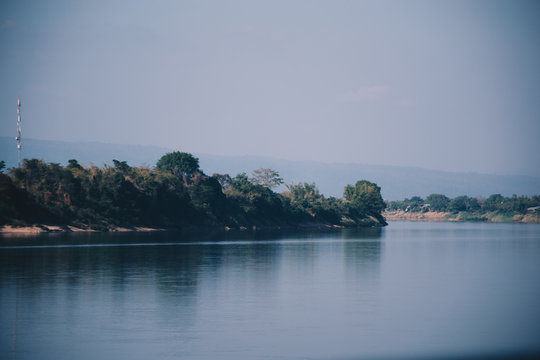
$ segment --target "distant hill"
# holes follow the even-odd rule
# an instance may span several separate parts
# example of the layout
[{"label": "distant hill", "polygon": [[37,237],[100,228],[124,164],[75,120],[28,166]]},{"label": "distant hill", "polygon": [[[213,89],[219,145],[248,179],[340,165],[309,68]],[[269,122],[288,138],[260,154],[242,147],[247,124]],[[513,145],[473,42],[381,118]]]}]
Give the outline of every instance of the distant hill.
[{"label": "distant hill", "polygon": [[[487,196],[498,193],[508,197],[514,194],[527,196],[540,194],[540,178],[520,175],[496,175],[437,171],[413,167],[407,167],[355,164],[351,163],[327,163],[312,161],[292,161],[265,157],[247,156],[226,156],[203,154],[194,154],[200,158],[200,166],[206,174],[227,173],[233,176],[241,172],[251,173],[254,169],[265,167],[277,170],[287,183],[296,182],[315,182],[322,193],[328,196],[341,196],[345,185],[364,179],[377,183],[382,189],[382,196],[388,200],[399,200],[416,195],[423,197],[433,193],[440,193],[452,197],[461,195],[476,196]],[[112,163],[112,159],[126,161],[133,166],[147,165],[153,167],[161,156],[173,150],[154,146],[110,144],[95,142],[66,142],[29,139],[24,139],[23,158],[38,158],[48,162],[67,164],[68,159],[76,159],[84,165],[92,164],[99,166]],[[14,138],[0,137],[0,160],[5,160],[8,168],[16,166],[16,146]]]}]

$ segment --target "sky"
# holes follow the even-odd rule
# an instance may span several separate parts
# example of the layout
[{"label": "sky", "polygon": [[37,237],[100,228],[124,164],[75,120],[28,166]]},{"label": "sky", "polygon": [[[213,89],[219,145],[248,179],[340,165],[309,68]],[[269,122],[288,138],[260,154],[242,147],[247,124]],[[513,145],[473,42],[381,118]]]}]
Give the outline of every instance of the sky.
[{"label": "sky", "polygon": [[1,0],[0,5],[0,136],[16,136],[16,98],[22,97],[23,137],[51,140],[153,145],[195,153],[269,156],[283,159],[424,167],[439,170],[540,176],[540,2],[536,1],[178,1],[45,1]]}]

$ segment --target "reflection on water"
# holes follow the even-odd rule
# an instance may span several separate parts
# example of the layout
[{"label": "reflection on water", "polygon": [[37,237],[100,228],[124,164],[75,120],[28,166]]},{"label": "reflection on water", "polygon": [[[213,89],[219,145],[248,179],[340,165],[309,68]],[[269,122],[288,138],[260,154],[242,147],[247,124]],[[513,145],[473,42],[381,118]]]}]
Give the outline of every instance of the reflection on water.
[{"label": "reflection on water", "polygon": [[[540,286],[531,282],[530,270],[538,274],[539,229],[504,227],[494,230],[482,224],[471,225],[393,224],[389,228],[309,233],[257,232],[180,235],[176,233],[72,234],[3,238],[0,247],[0,351],[14,359],[176,358],[211,359],[294,358],[403,357],[439,354],[482,353],[489,351],[527,351],[533,349],[540,332],[537,304]],[[459,333],[468,316],[479,324],[467,324],[466,338]],[[516,305],[523,307],[512,316],[499,312],[511,310]],[[508,326],[516,334],[508,335],[501,326]],[[482,321],[499,329],[494,331],[481,325]],[[519,325],[529,333],[519,333]]]}]

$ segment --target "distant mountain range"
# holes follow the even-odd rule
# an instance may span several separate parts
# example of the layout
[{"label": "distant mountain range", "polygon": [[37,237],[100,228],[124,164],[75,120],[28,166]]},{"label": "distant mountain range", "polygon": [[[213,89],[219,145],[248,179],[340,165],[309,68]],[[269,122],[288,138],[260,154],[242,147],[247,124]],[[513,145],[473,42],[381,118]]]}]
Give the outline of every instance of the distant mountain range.
[{"label": "distant mountain range", "polygon": [[[242,172],[249,174],[257,168],[271,168],[278,171],[287,183],[315,182],[324,195],[342,197],[344,185],[355,183],[358,180],[364,179],[377,183],[382,189],[383,197],[387,200],[400,200],[417,195],[423,197],[433,193],[438,193],[453,197],[461,195],[476,196],[487,196],[497,193],[507,196],[516,195],[540,195],[540,178],[520,175],[498,175],[436,171],[413,167],[406,167],[358,164],[352,163],[327,163],[312,161],[296,161],[254,156],[229,156],[202,154],[193,154],[200,158],[200,167],[206,174],[227,173],[233,176]],[[37,158],[45,161],[66,164],[69,159],[77,159],[81,164],[101,166],[105,164],[111,164],[113,159],[124,161],[133,166],[147,165],[152,167],[163,154],[174,150],[153,146],[110,144],[95,142],[70,142],[29,139],[24,139],[22,154],[24,158]],[[0,160],[4,160],[8,168],[17,166],[16,144],[14,138],[0,137]]]}]

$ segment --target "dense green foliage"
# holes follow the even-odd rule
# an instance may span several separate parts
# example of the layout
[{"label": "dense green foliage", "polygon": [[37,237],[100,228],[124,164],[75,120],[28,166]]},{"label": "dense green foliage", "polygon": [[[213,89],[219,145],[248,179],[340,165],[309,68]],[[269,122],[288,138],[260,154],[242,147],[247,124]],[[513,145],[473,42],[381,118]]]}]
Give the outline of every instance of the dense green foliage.
[{"label": "dense green foliage", "polygon": [[450,201],[450,199],[444,195],[440,194],[431,194],[426,197],[425,204],[429,204],[429,208],[435,211],[446,211],[447,208]]},{"label": "dense green foliage", "polygon": [[42,223],[79,226],[105,230],[119,226],[149,226],[182,228],[192,226],[225,226],[233,228],[249,227],[314,225],[379,226],[386,224],[380,213],[384,207],[378,185],[365,181],[360,181],[354,186],[346,187],[345,199],[327,198],[320,194],[315,184],[288,185],[288,191],[277,193],[271,189],[283,183],[279,173],[270,169],[260,169],[254,172],[254,177],[250,178],[244,173],[231,177],[227,174],[206,175],[199,168],[198,159],[187,153],[175,152],[164,155],[158,162],[155,169],[144,167],[131,167],[125,161],[113,160],[113,166],[95,167],[83,167],[75,160],[70,160],[65,167],[55,163],[48,163],[35,159],[25,159],[21,167],[9,169],[9,174],[0,174],[0,223],[21,225]]},{"label": "dense green foliage", "polygon": [[157,163],[156,168],[160,170],[168,171],[178,176],[181,175],[185,175],[190,176],[199,171],[199,159],[188,153],[175,151],[175,152],[169,153],[161,157]]},{"label": "dense green foliage", "polygon": [[437,194],[431,194],[424,200],[417,196],[401,201],[392,201],[387,203],[387,210],[402,210],[412,212],[419,212],[436,211],[457,213],[464,212],[479,214],[490,212],[494,212],[502,214],[526,214],[529,208],[540,206],[540,195],[530,197],[513,195],[512,197],[505,197],[499,194],[494,194],[486,198],[476,198],[463,195],[450,199],[443,195]]},{"label": "dense green foliage", "polygon": [[344,197],[358,211],[374,216],[381,213],[385,208],[386,206],[380,192],[381,188],[374,183],[365,180],[357,182],[354,186],[348,184],[345,188]]}]

